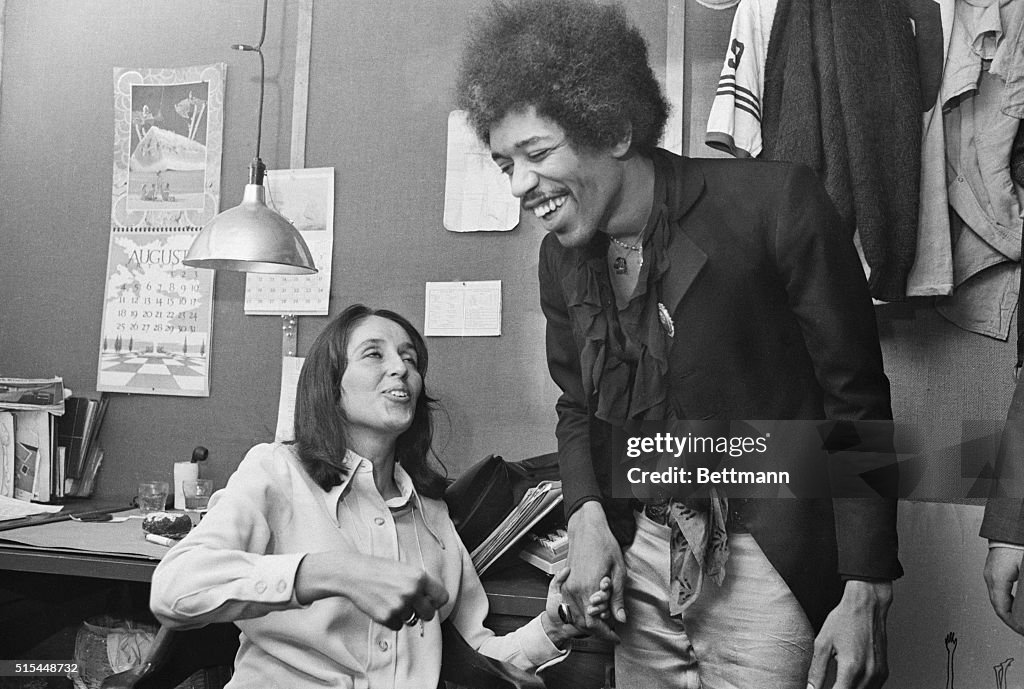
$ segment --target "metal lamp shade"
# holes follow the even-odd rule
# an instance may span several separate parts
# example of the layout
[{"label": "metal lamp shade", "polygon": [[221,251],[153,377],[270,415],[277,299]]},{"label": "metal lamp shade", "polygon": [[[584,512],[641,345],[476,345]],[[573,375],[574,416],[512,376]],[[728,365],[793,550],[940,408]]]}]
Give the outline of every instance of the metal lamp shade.
[{"label": "metal lamp shade", "polygon": [[183,263],[192,267],[248,272],[298,275],[317,273],[309,248],[300,234],[287,219],[265,204],[265,190],[262,184],[246,184],[242,202],[236,207],[220,213],[209,222],[194,241]]}]

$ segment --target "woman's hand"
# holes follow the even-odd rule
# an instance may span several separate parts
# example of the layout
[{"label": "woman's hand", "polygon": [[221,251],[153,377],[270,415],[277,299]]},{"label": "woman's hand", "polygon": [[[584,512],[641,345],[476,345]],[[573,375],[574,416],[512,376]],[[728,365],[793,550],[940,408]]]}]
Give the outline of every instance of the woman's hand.
[{"label": "woman's hand", "polygon": [[606,620],[610,618],[612,614],[611,609],[611,588],[612,590],[611,578],[606,576],[601,580],[599,590],[591,595],[588,601],[588,606],[586,610],[586,614],[591,617]]},{"label": "woman's hand", "polygon": [[562,648],[568,640],[584,633],[581,629],[571,624],[564,622],[558,608],[563,604],[562,600],[561,587],[570,574],[567,565],[557,572],[550,582],[547,594],[545,612],[542,616],[542,625],[546,634],[556,647]]},{"label": "woman's hand", "polygon": [[431,620],[438,609],[447,603],[449,595],[441,582],[420,568],[403,562],[349,553],[327,552],[308,554],[302,561],[296,574],[295,587],[296,599],[303,604],[332,596],[346,597],[358,608],[376,622],[397,631],[415,615],[422,620]]},{"label": "woman's hand", "polygon": [[[615,622],[625,622],[626,616],[623,601],[623,594],[625,579],[625,566],[621,548],[611,533],[601,504],[595,501],[585,503],[570,517],[567,528],[569,536],[569,554],[567,564],[571,571],[563,590],[565,602],[570,608],[574,622],[578,627],[595,636],[617,644],[619,640],[612,627]],[[611,615],[592,616],[588,611],[590,597],[600,590],[607,590]],[[606,587],[603,583],[605,579],[609,580]]]}]

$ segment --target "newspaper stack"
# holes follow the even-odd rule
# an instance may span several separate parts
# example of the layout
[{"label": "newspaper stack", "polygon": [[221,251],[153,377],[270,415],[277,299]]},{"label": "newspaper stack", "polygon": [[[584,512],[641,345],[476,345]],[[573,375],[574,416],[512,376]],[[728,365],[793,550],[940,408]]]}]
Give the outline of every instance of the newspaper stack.
[{"label": "newspaper stack", "polygon": [[562,501],[562,492],[561,481],[544,481],[529,489],[522,500],[482,543],[471,554],[471,559],[478,574],[482,574],[519,539],[531,529],[558,504]]}]

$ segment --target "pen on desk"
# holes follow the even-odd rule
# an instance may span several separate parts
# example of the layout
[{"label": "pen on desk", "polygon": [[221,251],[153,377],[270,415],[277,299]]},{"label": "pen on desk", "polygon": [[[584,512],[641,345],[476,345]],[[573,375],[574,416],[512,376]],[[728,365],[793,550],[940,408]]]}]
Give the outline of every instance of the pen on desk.
[{"label": "pen on desk", "polygon": [[156,534],[148,533],[145,536],[146,540],[163,546],[170,547],[178,543],[179,540]]}]

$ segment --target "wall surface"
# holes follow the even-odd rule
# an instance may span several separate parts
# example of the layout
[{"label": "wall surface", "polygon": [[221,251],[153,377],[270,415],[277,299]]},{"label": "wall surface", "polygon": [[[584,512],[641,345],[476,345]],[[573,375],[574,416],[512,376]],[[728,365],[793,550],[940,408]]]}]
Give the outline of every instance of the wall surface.
[{"label": "wall surface", "polygon": [[[438,450],[453,475],[491,451],[513,460],[553,450],[555,389],[546,375],[535,273],[540,236],[529,232],[453,235],[442,228],[445,134],[460,37],[467,13],[484,4],[482,0],[373,1],[345,0],[316,3],[313,23],[306,167],[336,167],[335,236],[331,314],[356,301],[395,309],[422,326],[424,281],[500,279],[503,284],[503,335],[499,338],[429,338],[432,361],[428,384],[446,411],[439,418]],[[239,202],[254,141],[257,65],[253,56],[229,50],[229,44],[258,40],[261,2],[251,0],[7,0],[0,97],[0,376],[62,375],[73,390],[94,390],[109,227],[113,128],[112,72],[115,67],[171,67],[227,62],[221,207]],[[170,475],[172,462],[186,458],[196,443],[210,447],[212,462],[203,470],[222,485],[250,445],[273,438],[279,382],[280,323],[278,318],[243,315],[244,277],[226,272],[216,277],[211,396],[203,398],[113,394],[101,439],[107,452],[98,489],[102,497],[127,499],[138,479]],[[966,333],[947,323],[924,301],[878,307],[885,357],[908,460],[919,470],[917,498],[944,498],[969,495],[974,479],[961,477],[962,445],[1003,418],[1012,391],[1013,345]],[[935,687],[942,681],[945,634],[956,630],[961,640],[959,676],[975,687],[990,685],[991,669],[1018,640],[1000,627],[987,608],[980,572],[985,547],[976,534],[978,512],[942,507],[905,510],[902,525],[907,578],[898,584],[891,638],[892,687]],[[732,11],[713,11],[687,0],[684,140],[691,156],[718,155],[702,144],[704,124],[728,40]],[[262,157],[271,168],[288,166],[296,7],[289,1],[272,3],[267,43],[268,83]],[[627,5],[648,36],[655,62],[664,59],[666,3],[631,0]],[[303,353],[327,319],[300,318],[299,355]],[[944,573],[935,597],[927,583],[931,571]],[[992,445],[982,436],[979,453]]]},{"label": "wall surface", "polygon": [[[336,202],[331,315],[356,302],[394,309],[422,327],[425,281],[501,279],[503,286],[503,335],[498,338],[428,338],[432,360],[427,387],[441,402],[436,447],[452,475],[489,452],[515,460],[554,450],[554,388],[546,372],[536,278],[538,234],[527,232],[455,234],[442,227],[447,122],[462,30],[469,13],[485,4],[479,0],[380,3],[351,0],[314,3],[305,167],[336,168]],[[85,392],[95,389],[110,212],[113,127],[112,73],[115,67],[172,67],[227,62],[221,194],[222,209],[238,204],[255,144],[258,63],[253,55],[229,50],[231,43],[254,43],[259,39],[261,3],[257,0],[11,0],[7,2],[0,121],[0,376],[62,375],[68,388]],[[101,436],[105,457],[98,490],[102,497],[127,497],[138,479],[170,475],[172,463],[188,458],[194,445],[203,443],[212,453],[206,473],[222,485],[250,445],[273,439],[280,378],[280,318],[243,315],[244,275],[217,274],[209,398],[113,394]],[[292,1],[271,3],[266,48],[268,78],[262,156],[269,168],[288,167],[297,8]],[[628,9],[649,37],[652,59],[664,64],[666,3],[633,1]],[[328,318],[300,318],[298,352],[301,356]]]}]

